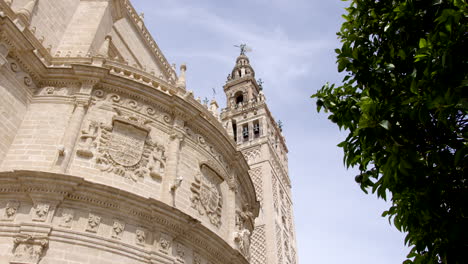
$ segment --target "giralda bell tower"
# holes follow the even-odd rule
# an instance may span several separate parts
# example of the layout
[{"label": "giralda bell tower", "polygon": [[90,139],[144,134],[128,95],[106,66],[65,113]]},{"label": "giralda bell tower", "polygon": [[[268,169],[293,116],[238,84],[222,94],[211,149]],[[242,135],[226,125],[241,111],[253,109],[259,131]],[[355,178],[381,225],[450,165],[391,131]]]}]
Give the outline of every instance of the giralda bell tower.
[{"label": "giralda bell tower", "polygon": [[288,172],[288,160],[287,156],[288,150],[282,131],[281,125],[276,122],[270,111],[263,91],[262,82],[255,79],[255,72],[250,63],[249,59],[245,54],[245,45],[241,45],[241,52],[232,71],[228,76],[224,89],[227,99],[227,104],[221,115],[222,122],[229,134],[236,141],[238,150],[243,153],[250,167],[250,175],[254,184],[258,199],[261,204],[260,214],[255,223],[255,228],[251,238],[250,255],[252,264],[297,264],[295,230],[291,194],[291,184]]}]

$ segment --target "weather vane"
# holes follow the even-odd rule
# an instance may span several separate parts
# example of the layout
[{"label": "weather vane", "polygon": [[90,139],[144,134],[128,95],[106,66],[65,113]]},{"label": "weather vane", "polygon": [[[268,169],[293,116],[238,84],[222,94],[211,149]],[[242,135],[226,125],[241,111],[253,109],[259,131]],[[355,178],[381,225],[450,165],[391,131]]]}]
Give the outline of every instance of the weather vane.
[{"label": "weather vane", "polygon": [[243,43],[244,44],[234,45],[234,46],[238,48],[240,48],[240,55],[245,55],[246,52],[251,52],[252,50],[252,48],[248,47],[247,44]]}]

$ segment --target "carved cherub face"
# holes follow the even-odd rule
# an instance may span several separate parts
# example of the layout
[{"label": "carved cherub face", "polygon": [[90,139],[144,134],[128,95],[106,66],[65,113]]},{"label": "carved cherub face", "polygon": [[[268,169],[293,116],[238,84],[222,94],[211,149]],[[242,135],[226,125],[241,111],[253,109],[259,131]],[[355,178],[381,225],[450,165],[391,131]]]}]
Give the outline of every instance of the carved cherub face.
[{"label": "carved cherub face", "polygon": [[116,234],[120,234],[123,230],[124,228],[123,224],[118,222],[114,222],[113,227],[114,230]]},{"label": "carved cherub face", "polygon": [[137,230],[136,233],[136,237],[138,241],[138,242],[142,243],[144,242],[146,238],[145,234],[143,230]]},{"label": "carved cherub face", "polygon": [[37,216],[42,218],[42,217],[46,216],[49,210],[49,208],[50,206],[46,204],[41,204],[37,206],[36,210],[36,214]]},{"label": "carved cherub face", "polygon": [[100,223],[100,219],[101,220],[99,216],[91,215],[90,215],[88,220],[89,226],[93,228],[97,227]]},{"label": "carved cherub face", "polygon": [[6,208],[6,213],[7,217],[11,217],[16,214],[17,208],[13,207],[10,207]]},{"label": "carved cherub face", "polygon": [[9,218],[15,215],[16,214],[19,207],[19,203],[15,202],[9,202],[6,207],[5,212],[6,216]]}]

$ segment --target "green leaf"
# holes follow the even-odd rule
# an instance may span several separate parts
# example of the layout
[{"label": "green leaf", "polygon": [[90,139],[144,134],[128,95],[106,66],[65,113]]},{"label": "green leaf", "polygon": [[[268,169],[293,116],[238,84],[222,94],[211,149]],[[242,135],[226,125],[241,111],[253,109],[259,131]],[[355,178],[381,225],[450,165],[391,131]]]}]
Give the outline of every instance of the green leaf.
[{"label": "green leaf", "polygon": [[389,130],[391,125],[390,124],[388,120],[383,120],[379,125],[387,130]]},{"label": "green leaf", "polygon": [[422,38],[421,38],[419,42],[419,48],[420,48],[422,49],[427,47],[427,43],[426,39]]}]

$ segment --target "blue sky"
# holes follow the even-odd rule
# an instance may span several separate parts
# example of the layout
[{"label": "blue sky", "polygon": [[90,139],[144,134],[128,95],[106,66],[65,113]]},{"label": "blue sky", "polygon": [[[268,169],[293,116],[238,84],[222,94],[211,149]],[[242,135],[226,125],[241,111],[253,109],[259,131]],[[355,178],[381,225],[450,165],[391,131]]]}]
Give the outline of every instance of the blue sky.
[{"label": "blue sky", "polygon": [[388,264],[401,263],[409,250],[403,246],[404,234],[399,233],[381,214],[389,205],[373,196],[364,194],[353,179],[357,171],[344,169],[342,150],[335,146],[346,136],[328,121],[326,115],[316,113],[315,102],[309,97],[326,82],[339,83],[343,77],[337,71],[334,49],[340,47],[336,34],[342,22],[341,14],[348,3],[337,0],[239,0],[235,1],[203,0],[131,0],[138,12],[144,12],[146,25],[170,62],[178,64],[187,63],[187,89],[193,91],[196,96],[212,98],[212,87],[218,91],[216,97],[221,106],[226,105],[222,88],[239,52],[233,45],[246,42],[254,51],[248,54],[257,78],[264,79],[264,90],[270,109],[276,118],[283,121],[285,135],[289,149],[289,166],[292,183],[299,259],[299,263],[344,264]]}]

